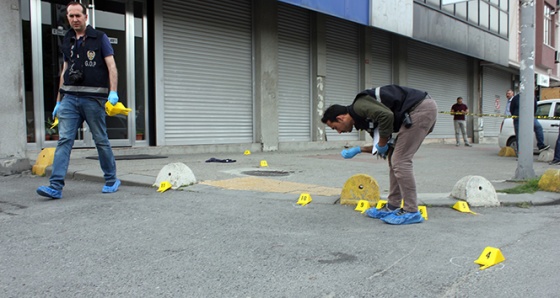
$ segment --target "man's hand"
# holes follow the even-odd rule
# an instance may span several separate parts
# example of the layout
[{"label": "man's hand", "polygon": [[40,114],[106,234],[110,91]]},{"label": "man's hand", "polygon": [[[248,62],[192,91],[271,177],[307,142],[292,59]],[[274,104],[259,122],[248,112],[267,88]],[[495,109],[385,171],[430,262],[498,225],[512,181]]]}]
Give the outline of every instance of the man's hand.
[{"label": "man's hand", "polygon": [[387,153],[390,145],[386,144],[383,146],[379,146],[379,144],[376,144],[375,147],[376,147],[378,156],[379,156],[385,159],[387,157]]},{"label": "man's hand", "polygon": [[57,115],[58,110],[60,102],[58,100],[53,110],[52,114],[52,118],[54,121],[54,119]]},{"label": "man's hand", "polygon": [[108,98],[108,101],[113,105],[115,105],[118,101],[119,99],[116,91],[110,91]]},{"label": "man's hand", "polygon": [[341,155],[346,159],[352,158],[356,155],[362,152],[360,146],[357,146],[349,149],[345,149],[341,151]]}]

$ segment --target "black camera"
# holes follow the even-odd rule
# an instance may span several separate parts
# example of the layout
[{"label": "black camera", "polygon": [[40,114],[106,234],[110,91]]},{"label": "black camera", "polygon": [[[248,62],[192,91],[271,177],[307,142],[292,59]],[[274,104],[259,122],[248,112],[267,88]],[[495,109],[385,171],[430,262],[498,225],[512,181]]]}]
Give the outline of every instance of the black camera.
[{"label": "black camera", "polygon": [[81,70],[75,70],[74,68],[70,68],[68,72],[69,83],[72,84],[81,83],[83,80],[83,74]]},{"label": "black camera", "polygon": [[404,115],[403,123],[405,127],[406,128],[410,128],[412,125],[413,124],[409,113],[405,112]]}]

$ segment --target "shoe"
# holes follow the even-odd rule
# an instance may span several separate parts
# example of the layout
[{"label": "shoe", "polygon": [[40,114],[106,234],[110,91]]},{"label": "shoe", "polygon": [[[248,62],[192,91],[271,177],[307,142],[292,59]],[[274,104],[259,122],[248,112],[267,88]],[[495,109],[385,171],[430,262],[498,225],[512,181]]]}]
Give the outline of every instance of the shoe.
[{"label": "shoe", "polygon": [[456,143],[456,146],[460,146],[460,144],[458,143]]},{"label": "shoe", "polygon": [[403,209],[400,209],[400,211],[394,213],[380,219],[386,223],[396,225],[412,224],[419,223],[423,222],[424,220],[420,212],[408,212]]},{"label": "shoe", "polygon": [[117,191],[119,186],[120,186],[121,182],[118,178],[112,186],[105,185],[102,190],[102,193],[113,193]]},{"label": "shoe", "polygon": [[465,143],[465,146],[470,147],[471,147],[473,146],[469,143]]},{"label": "shoe", "polygon": [[42,196],[45,197],[56,199],[61,199],[62,197],[62,192],[61,190],[57,190],[49,186],[41,186],[37,189],[37,193]]},{"label": "shoe", "polygon": [[372,218],[381,219],[391,214],[396,213],[399,209],[392,210],[388,209],[387,205],[384,206],[384,207],[378,210],[376,207],[371,208],[366,210],[366,212],[365,212],[367,216]]},{"label": "shoe", "polygon": [[549,145],[545,145],[544,147],[539,148],[539,153],[549,149],[551,147]]},{"label": "shoe", "polygon": [[560,160],[554,160],[550,162],[549,161],[549,165],[560,165]]}]

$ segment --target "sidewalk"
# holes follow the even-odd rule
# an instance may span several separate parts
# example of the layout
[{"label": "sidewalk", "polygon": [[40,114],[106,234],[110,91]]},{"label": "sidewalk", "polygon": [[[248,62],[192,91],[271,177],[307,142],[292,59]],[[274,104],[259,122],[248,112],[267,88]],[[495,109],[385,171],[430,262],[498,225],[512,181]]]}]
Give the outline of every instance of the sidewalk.
[{"label": "sidewalk", "polygon": [[[352,159],[346,160],[340,156],[340,150],[322,150],[287,152],[252,152],[249,156],[242,153],[221,153],[189,154],[187,147],[159,147],[155,148],[114,148],[115,156],[147,154],[166,158],[117,160],[118,175],[124,185],[132,185],[152,187],[161,169],[167,164],[179,162],[184,163],[193,171],[198,183],[187,188],[200,191],[209,191],[213,188],[221,188],[242,191],[255,191],[262,192],[264,196],[280,196],[297,199],[300,193],[309,192],[316,203],[337,203],[341,189],[349,178],[357,174],[366,174],[373,177],[379,183],[381,198],[386,198],[389,184],[387,161],[365,154],[361,154]],[[457,182],[462,178],[469,175],[481,176],[490,181],[496,190],[511,188],[518,184],[509,180],[514,176],[517,165],[516,157],[498,157],[499,147],[494,144],[473,144],[473,147],[457,147],[453,144],[423,144],[413,160],[417,186],[419,205],[451,207],[457,200],[448,196]],[[96,157],[96,149],[74,149],[72,155],[67,179],[81,179],[103,183],[103,176],[97,160],[85,157]],[[504,205],[528,204],[533,205],[544,205],[560,203],[560,193],[542,192],[531,194],[508,195],[498,192],[498,200]],[[533,167],[536,175],[542,175],[546,169],[556,167],[538,161],[535,155]],[[211,158],[236,160],[230,163],[204,162]],[[262,160],[267,161],[268,167],[259,167]],[[45,175],[50,176],[50,166]]]}]

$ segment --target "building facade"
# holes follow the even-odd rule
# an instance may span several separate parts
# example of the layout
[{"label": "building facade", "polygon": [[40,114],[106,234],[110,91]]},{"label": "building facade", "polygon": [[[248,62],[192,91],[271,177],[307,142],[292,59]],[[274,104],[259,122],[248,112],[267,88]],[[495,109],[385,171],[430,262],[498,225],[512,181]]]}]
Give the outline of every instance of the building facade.
[{"label": "building facade", "polygon": [[[187,152],[260,150],[264,151],[339,148],[343,145],[363,143],[367,137],[362,133],[338,134],[319,123],[323,110],[333,103],[350,104],[357,93],[364,89],[387,84],[397,84],[425,90],[437,101],[440,112],[435,129],[428,139],[436,142],[454,138],[452,116],[446,113],[459,95],[464,98],[474,116],[468,118],[469,134],[475,142],[496,142],[502,117],[486,116],[503,113],[506,90],[517,86],[519,78],[519,6],[517,1],[501,0],[474,0],[448,4],[446,0],[342,0],[320,1],[296,0],[171,0],[159,1],[137,0],[83,0],[89,8],[89,23],[108,34],[113,45],[119,74],[119,95],[122,102],[134,111],[127,117],[108,117],[108,132],[113,146],[131,147],[184,146]],[[28,151],[57,146],[45,125],[54,107],[62,59],[59,48],[63,36],[68,28],[65,10],[66,0],[10,0],[8,5],[21,13],[21,47],[8,47],[23,60],[23,73],[17,89],[21,91],[22,112],[5,116],[25,120]],[[536,73],[547,76],[551,84],[560,81],[555,61],[558,36],[555,2],[550,0],[536,0]],[[75,147],[94,147],[93,141],[85,125],[76,138]]]}]

